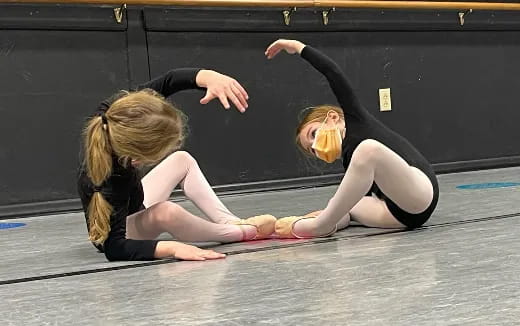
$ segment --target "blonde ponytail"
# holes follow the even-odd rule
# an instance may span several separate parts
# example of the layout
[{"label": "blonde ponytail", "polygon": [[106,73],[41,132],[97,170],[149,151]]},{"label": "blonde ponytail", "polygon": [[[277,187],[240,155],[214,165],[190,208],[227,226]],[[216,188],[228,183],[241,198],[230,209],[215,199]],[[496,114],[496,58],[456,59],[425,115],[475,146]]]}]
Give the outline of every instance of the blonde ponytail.
[{"label": "blonde ponytail", "polygon": [[112,211],[112,207],[104,198],[101,192],[95,192],[93,195],[88,208],[89,222],[89,240],[97,244],[102,244],[108,237],[110,230],[110,218]]},{"label": "blonde ponytail", "polygon": [[[95,188],[99,188],[103,183],[112,173],[112,152],[108,135],[108,126],[104,124],[101,116],[94,117],[88,122],[84,132],[85,158],[87,173]],[[112,211],[112,207],[105,199],[99,189],[95,189],[94,195],[93,195],[88,208],[89,228],[89,239],[96,244],[102,244],[107,238],[110,231],[110,218]]]}]

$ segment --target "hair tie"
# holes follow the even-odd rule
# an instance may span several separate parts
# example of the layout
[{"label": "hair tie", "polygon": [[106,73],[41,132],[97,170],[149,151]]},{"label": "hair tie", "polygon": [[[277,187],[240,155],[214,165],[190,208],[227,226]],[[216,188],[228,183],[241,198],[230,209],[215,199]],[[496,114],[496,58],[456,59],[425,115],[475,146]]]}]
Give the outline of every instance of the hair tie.
[{"label": "hair tie", "polygon": [[108,121],[104,111],[100,114],[102,121],[103,125],[107,125],[108,123]]},{"label": "hair tie", "polygon": [[94,185],[93,187],[93,191],[94,193],[99,192],[99,193],[102,192],[102,186],[100,185],[98,186]]}]

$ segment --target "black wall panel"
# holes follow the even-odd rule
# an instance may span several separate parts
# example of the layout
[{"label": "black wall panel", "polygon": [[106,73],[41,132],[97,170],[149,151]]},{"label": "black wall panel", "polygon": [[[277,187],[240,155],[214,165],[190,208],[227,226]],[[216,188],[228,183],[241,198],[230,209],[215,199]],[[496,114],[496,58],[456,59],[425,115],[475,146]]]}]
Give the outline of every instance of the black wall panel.
[{"label": "black wall panel", "polygon": [[99,100],[108,95],[115,89],[128,87],[126,36],[125,32],[61,31],[0,30],[0,149],[0,205],[6,205],[38,201],[47,201],[77,197],[74,182],[78,158],[78,140],[85,117],[93,112]]},{"label": "black wall panel", "polygon": [[[173,101],[189,115],[191,132],[186,147],[198,160],[213,185],[242,184],[234,189],[265,187],[293,177],[285,186],[338,179],[313,178],[322,175],[333,175],[342,171],[340,164],[328,165],[304,158],[293,145],[297,113],[308,105],[336,102],[324,78],[304,61],[294,56],[283,55],[270,62],[262,55],[268,44],[278,38],[296,38],[320,48],[336,60],[350,77],[362,101],[373,114],[407,137],[442,171],[520,164],[520,149],[516,144],[520,133],[516,127],[520,117],[516,99],[520,69],[520,20],[517,12],[472,12],[461,27],[456,11],[337,10],[331,14],[328,26],[323,25],[320,9],[299,9],[291,15],[291,26],[285,26],[281,9],[128,7],[121,25],[114,20],[113,6],[56,6],[0,5],[0,217],[39,213],[78,208],[75,182],[80,134],[84,119],[93,111],[100,100],[121,88],[127,88],[174,67],[196,66],[214,69],[234,76],[249,90],[251,107],[245,114],[225,110],[216,102],[205,106],[198,104],[203,92],[187,91],[174,96]],[[378,112],[378,88],[392,89],[392,112]]]}]

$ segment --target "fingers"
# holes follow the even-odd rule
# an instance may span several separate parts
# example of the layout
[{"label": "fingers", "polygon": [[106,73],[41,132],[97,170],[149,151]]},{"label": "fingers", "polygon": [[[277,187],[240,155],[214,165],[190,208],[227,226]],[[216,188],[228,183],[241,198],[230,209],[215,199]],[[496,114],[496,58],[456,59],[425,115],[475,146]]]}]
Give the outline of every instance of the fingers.
[{"label": "fingers", "polygon": [[216,251],[210,250],[204,250],[202,254],[200,255],[206,259],[218,259],[225,258],[226,256],[225,254],[214,252]]},{"label": "fingers", "polygon": [[301,53],[301,52],[305,46],[301,41],[294,40],[279,39],[270,45],[265,52],[268,59],[274,58],[280,51],[285,50],[289,54]]},{"label": "fingers", "polygon": [[201,104],[207,104],[217,97],[226,110],[230,108],[230,101],[240,112],[244,112],[248,107],[247,100],[250,98],[243,86],[234,79],[228,76],[213,72],[214,73],[205,77],[205,83],[207,90],[206,94],[200,101]]},{"label": "fingers", "polygon": [[234,80],[232,85],[237,88],[244,98],[247,100],[249,99],[248,93],[246,91],[242,86],[241,84]]},{"label": "fingers", "polygon": [[266,55],[268,59],[271,59],[275,57],[282,49],[281,47],[277,45],[274,45],[266,51],[265,55]]},{"label": "fingers", "polygon": [[227,96],[226,95],[224,92],[221,92],[218,94],[217,95],[221,103],[224,107],[225,109],[229,109],[230,107]]},{"label": "fingers", "polygon": [[269,56],[269,55],[273,50],[274,45],[275,47],[275,43],[271,43],[273,44],[269,45],[265,52],[265,55],[268,56]]},{"label": "fingers", "polygon": [[190,260],[201,261],[219,259],[225,258],[227,256],[224,254],[218,253],[212,250],[208,250],[198,249],[196,253],[191,256]]},{"label": "fingers", "polygon": [[287,40],[281,39],[279,39],[271,44],[267,49],[265,52],[265,54],[269,60],[275,57],[280,51],[285,50],[289,53],[287,46]]},{"label": "fingers", "polygon": [[205,261],[206,259],[200,255],[192,255],[187,258],[184,258],[184,260],[197,261]]},{"label": "fingers", "polygon": [[201,105],[202,104],[206,104],[208,103],[215,98],[215,95],[213,94],[208,90],[206,93],[205,97],[200,100]]},{"label": "fingers", "polygon": [[276,41],[270,44],[266,50],[266,53],[273,51],[275,47],[279,47],[279,46],[281,42],[280,38],[279,40]]},{"label": "fingers", "polygon": [[249,97],[247,93],[243,87],[235,80],[234,79],[231,83],[230,87],[232,92],[236,96],[242,107],[241,113],[242,112],[246,112],[244,111],[248,108],[248,104],[247,101]]},{"label": "fingers", "polygon": [[229,101],[231,101],[237,108],[240,112],[244,112],[248,107],[247,100],[248,96],[244,89],[237,83],[231,83],[230,86],[214,92],[210,90],[206,93],[205,97],[200,100],[200,104],[206,104],[215,98],[218,97],[221,103],[225,109],[229,109],[230,107]]},{"label": "fingers", "polygon": [[232,88],[234,87],[230,87],[230,88],[226,90],[226,94],[228,99],[230,99],[240,112],[245,112],[246,107],[247,103],[243,104],[241,100],[239,98],[240,95],[239,96],[235,95],[236,93],[241,94],[239,93],[241,92],[237,92]]},{"label": "fingers", "polygon": [[207,104],[213,99],[218,97],[225,109],[229,109],[230,107],[227,97],[225,92],[221,91],[217,93],[213,93],[209,88],[204,98],[203,97],[200,101],[201,104]]},{"label": "fingers", "polygon": [[267,59],[269,59],[269,60],[274,58],[280,51],[281,50],[276,50],[278,51],[272,51],[266,54]]},{"label": "fingers", "polygon": [[185,248],[182,252],[178,252],[175,256],[176,258],[184,260],[197,261],[201,261],[217,259],[221,259],[226,257],[226,254],[218,253],[212,250],[206,250],[195,247],[189,247]]},{"label": "fingers", "polygon": [[265,52],[265,54],[269,59],[271,58],[271,54],[273,51],[274,45],[275,47],[276,42],[274,42],[268,46]]}]

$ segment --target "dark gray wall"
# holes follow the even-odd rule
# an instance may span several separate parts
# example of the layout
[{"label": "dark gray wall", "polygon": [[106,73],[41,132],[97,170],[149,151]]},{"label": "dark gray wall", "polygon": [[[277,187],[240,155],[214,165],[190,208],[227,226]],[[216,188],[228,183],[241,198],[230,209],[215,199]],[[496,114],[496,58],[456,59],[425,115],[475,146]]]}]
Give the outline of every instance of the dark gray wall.
[{"label": "dark gray wall", "polygon": [[[520,163],[519,132],[515,127],[520,116],[516,99],[520,72],[520,12],[473,12],[461,28],[456,11],[416,11],[338,10],[331,15],[329,26],[323,26],[320,10],[298,9],[292,16],[291,26],[284,26],[280,9],[183,8],[129,7],[122,24],[114,22],[112,6],[0,5],[0,217],[49,212],[77,208],[75,181],[79,137],[83,122],[100,100],[121,88],[127,88],[174,67],[196,66],[214,69],[234,76],[247,88],[251,97],[247,114],[222,110],[216,102],[206,106],[198,104],[203,92],[190,91],[175,95],[172,100],[189,115],[191,132],[186,148],[196,157],[213,185],[241,184],[235,190],[322,183],[337,179],[333,177],[315,177],[342,172],[339,164],[329,166],[302,158],[294,146],[294,130],[298,111],[311,104],[336,103],[324,79],[305,62],[294,56],[283,56],[268,62],[263,55],[266,45],[278,38],[296,38],[322,49],[338,62],[350,77],[363,102],[377,117],[408,138],[442,171],[513,165]],[[392,112],[378,113],[378,88],[392,88]],[[279,183],[288,177],[297,179]]]}]

